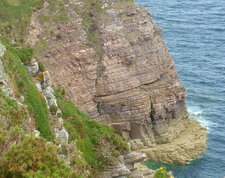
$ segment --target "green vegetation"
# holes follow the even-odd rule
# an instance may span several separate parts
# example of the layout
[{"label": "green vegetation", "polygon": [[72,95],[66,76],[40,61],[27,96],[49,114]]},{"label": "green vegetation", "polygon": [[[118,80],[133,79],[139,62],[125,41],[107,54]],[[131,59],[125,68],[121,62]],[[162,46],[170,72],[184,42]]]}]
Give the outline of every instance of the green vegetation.
[{"label": "green vegetation", "polygon": [[64,178],[75,177],[75,178],[78,176],[70,169],[72,168],[67,167],[64,161],[58,158],[57,151],[57,147],[46,143],[46,141],[42,138],[24,137],[22,141],[15,145],[12,145],[8,150],[3,156],[3,158],[0,163],[0,174],[4,177],[52,177],[56,178],[60,177]]},{"label": "green vegetation", "polygon": [[51,1],[53,0],[48,0],[49,5],[47,9],[49,11],[45,11],[48,13],[41,14],[40,17],[40,22],[43,24],[47,22],[51,22],[52,21],[56,23],[61,22],[67,22],[69,20],[65,6],[67,3],[68,5],[68,0],[57,0]]},{"label": "green vegetation", "polygon": [[[49,115],[47,106],[45,101],[43,97],[39,92],[33,82],[33,80],[29,73],[27,71],[26,67],[20,62],[24,60],[24,59],[29,60],[28,56],[30,56],[30,53],[24,52],[24,54],[23,55],[22,51],[27,51],[23,48],[19,48],[18,46],[12,45],[11,45],[5,41],[5,44],[7,48],[7,50],[3,60],[5,67],[6,70],[10,77],[13,78],[16,83],[16,87],[18,91],[19,94],[24,96],[25,98],[25,103],[28,107],[28,109],[33,115],[35,119],[37,127],[43,137],[49,140],[51,140],[53,137],[49,123],[49,120],[48,115]],[[27,50],[30,51],[29,47]]]},{"label": "green vegetation", "polygon": [[[53,144],[47,144],[47,141],[54,141],[49,119],[50,113],[55,116],[57,112],[57,106],[52,106],[48,109],[45,100],[34,84],[34,80],[24,65],[32,59],[34,53],[47,47],[49,41],[40,39],[35,49],[28,46],[23,46],[28,30],[27,26],[30,22],[32,12],[42,8],[45,0],[1,0],[0,5],[0,18],[1,22],[0,26],[1,34],[0,40],[6,46],[7,50],[2,60],[6,71],[10,78],[11,84],[17,97],[24,96],[24,105],[19,105],[12,99],[0,91],[0,120],[2,124],[0,127],[0,177],[54,177],[71,178],[82,177],[83,173],[88,170],[92,170],[92,174],[96,174],[103,170],[113,163],[118,156],[127,150],[127,143],[123,138],[115,134],[107,125],[103,125],[90,119],[87,115],[79,110],[70,100],[65,97],[66,93],[65,89],[56,89],[55,93],[57,97],[59,107],[62,111],[65,127],[70,135],[69,141],[72,145],[62,145],[60,151]],[[82,9],[76,9],[78,13],[83,19],[83,26],[87,33],[87,36],[91,46],[95,49],[98,63],[98,74],[101,75],[104,70],[104,67],[101,60],[102,56],[102,51],[99,26],[97,20],[100,13],[102,13],[101,4],[99,0],[83,0],[84,5]],[[41,14],[40,19],[44,26],[52,23],[63,23],[68,21],[66,6],[69,0],[46,0],[49,4],[45,13]],[[35,119],[36,126],[43,138],[35,138],[25,131],[29,125],[23,126],[28,116]],[[70,167],[67,167],[64,161],[58,158],[59,153],[67,156],[70,160]],[[59,34],[54,34],[54,24],[49,35],[55,35],[57,40],[63,37]],[[41,71],[45,71],[44,65],[39,60],[38,64]],[[43,73],[35,78],[38,80],[43,77]],[[13,40],[14,45],[6,39]],[[5,124],[4,120],[7,116],[7,123]],[[75,174],[72,169],[77,171]]]},{"label": "green vegetation", "polygon": [[113,133],[113,130],[106,125],[99,124],[95,121],[90,119],[86,114],[78,110],[76,106],[68,99],[64,96],[65,94],[63,89],[56,89],[55,93],[57,98],[58,104],[62,111],[66,129],[70,132],[70,141],[76,140],[77,146],[83,153],[83,156],[87,162],[93,170],[100,170],[105,168],[109,165],[113,163],[114,159],[122,153],[127,150],[127,144],[123,138]]},{"label": "green vegetation", "polygon": [[38,61],[38,65],[39,69],[41,72],[45,72],[46,70],[43,63],[40,61]]},{"label": "green vegetation", "polygon": [[[0,90],[0,116],[4,116],[7,117],[8,120],[6,121],[8,122],[7,127],[9,128],[15,126],[22,125],[22,123],[27,114],[26,110],[27,109],[22,106],[20,106],[16,103],[17,102],[6,95]],[[4,121],[0,119],[0,122],[3,123]]]},{"label": "green vegetation", "polygon": [[56,105],[51,105],[49,109],[52,115],[56,115],[58,109]]},{"label": "green vegetation", "polygon": [[168,173],[165,167],[160,167],[160,168],[156,170],[154,177],[155,178],[170,178],[170,174],[169,176]]},{"label": "green vegetation", "polygon": [[83,24],[82,22],[83,27],[87,34],[87,37],[88,41],[93,48],[95,49],[95,57],[98,64],[97,74],[100,76],[102,75],[105,69],[102,63],[103,49],[102,51],[101,40],[100,31],[98,22],[97,18],[98,19],[101,13],[103,13],[102,7],[102,3],[98,0],[85,0],[81,1],[84,3],[84,9],[76,9],[77,12],[82,19],[83,19]]},{"label": "green vegetation", "polygon": [[9,111],[13,109],[18,109],[18,105],[15,100],[12,99],[8,96],[0,89],[0,104],[1,102],[0,112],[2,115],[5,111]]},{"label": "green vegetation", "polygon": [[31,16],[32,10],[33,8],[38,9],[42,8],[44,1],[45,0],[1,0],[0,3],[0,21],[1,19],[0,27],[1,35],[6,36],[11,39],[16,39],[18,43],[19,42],[24,42],[24,36],[28,33],[27,29],[27,25],[29,24]]},{"label": "green vegetation", "polygon": [[99,15],[102,11],[101,5],[102,6],[101,2],[98,0],[84,0],[82,1],[84,4],[84,9],[76,9],[78,14],[80,15],[83,20],[83,24],[84,28],[85,29],[87,33],[88,41],[94,45],[99,44],[100,42],[99,26],[97,20],[97,19]]},{"label": "green vegetation", "polygon": [[20,59],[22,63],[26,63],[30,61],[33,55],[33,49],[30,47],[10,47],[11,52],[12,52],[17,55]]}]

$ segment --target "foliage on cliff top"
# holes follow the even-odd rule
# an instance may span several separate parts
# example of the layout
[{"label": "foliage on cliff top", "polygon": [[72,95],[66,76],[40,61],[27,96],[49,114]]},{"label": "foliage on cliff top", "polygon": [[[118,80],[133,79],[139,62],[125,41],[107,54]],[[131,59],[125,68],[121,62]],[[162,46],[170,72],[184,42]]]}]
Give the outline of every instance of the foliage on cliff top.
[{"label": "foliage on cliff top", "polygon": [[[49,122],[49,115],[47,106],[45,101],[43,97],[37,89],[30,74],[28,72],[26,68],[22,63],[23,59],[30,59],[27,57],[30,57],[30,53],[26,52],[26,48],[21,48],[15,45],[12,45],[6,41],[4,41],[4,45],[6,46],[7,50],[4,56],[3,62],[5,66],[6,71],[8,74],[16,83],[17,92],[25,97],[25,103],[28,107],[28,110],[31,112],[35,119],[37,127],[43,137],[49,140],[51,140],[53,137],[51,129]],[[27,50],[31,50],[28,47]]]},{"label": "foliage on cliff top", "polygon": [[83,153],[83,156],[89,164],[94,170],[100,170],[105,168],[109,165],[113,163],[114,159],[122,153],[127,150],[127,144],[125,140],[121,137],[113,133],[113,130],[106,125],[102,125],[95,121],[90,119],[86,114],[82,112],[74,105],[72,101],[71,101],[65,97],[65,90],[61,89],[56,89],[55,92],[57,97],[58,105],[62,111],[66,129],[69,131],[70,135],[69,141],[76,140],[77,146]]},{"label": "foliage on cliff top", "polygon": [[30,22],[31,12],[32,14],[32,9],[41,9],[45,0],[1,0],[0,3],[0,21],[1,19],[0,27],[0,31],[3,36],[6,36],[12,39],[12,38],[17,40],[18,41],[23,42],[25,38],[23,38],[27,33],[27,26]]},{"label": "foliage on cliff top", "polygon": [[0,175],[4,177],[53,177],[57,178],[60,177],[65,178],[74,177],[76,178],[78,176],[70,169],[72,168],[67,167],[64,161],[58,158],[57,147],[47,143],[43,138],[25,137],[17,144],[11,146],[8,150],[3,156],[2,160],[0,162]]}]

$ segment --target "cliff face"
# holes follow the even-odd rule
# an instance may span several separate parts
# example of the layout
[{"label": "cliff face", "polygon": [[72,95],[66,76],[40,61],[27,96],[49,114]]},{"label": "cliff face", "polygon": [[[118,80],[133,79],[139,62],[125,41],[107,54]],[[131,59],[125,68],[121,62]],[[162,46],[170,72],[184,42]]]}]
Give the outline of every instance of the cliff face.
[{"label": "cliff face", "polygon": [[133,139],[140,138],[146,147],[156,143],[165,143],[173,139],[173,135],[168,135],[170,123],[171,124],[187,117],[185,106],[185,90],[179,83],[173,60],[169,54],[163,40],[160,29],[157,27],[146,10],[133,3],[123,4],[125,3],[115,3],[109,10],[108,8],[100,21],[101,27],[101,36],[103,49],[104,53],[101,61],[104,67],[102,75],[97,78],[96,93],[95,102],[96,100],[99,110],[100,119],[114,126],[118,132]]},{"label": "cliff face", "polygon": [[[147,150],[155,148],[160,149],[157,145],[166,143],[170,143],[177,139],[191,126],[200,134],[196,137],[191,137],[190,140],[203,140],[198,143],[200,145],[198,153],[193,156],[186,156],[183,162],[175,161],[182,164],[205,151],[205,143],[206,137],[205,130],[200,127],[195,121],[190,121],[185,105],[185,89],[179,82],[174,62],[168,52],[163,40],[162,34],[160,29],[153,21],[148,11],[139,6],[132,1],[106,0],[90,2],[89,0],[82,1],[72,0],[63,6],[68,18],[64,21],[48,21],[40,22],[43,16],[46,16],[52,13],[56,14],[61,12],[51,12],[48,8],[48,3],[44,9],[33,14],[30,32],[28,37],[30,44],[42,48],[38,52],[39,58],[43,61],[50,73],[53,79],[53,83],[58,86],[63,86],[68,91],[68,95],[82,110],[86,112],[94,119],[112,126],[116,132],[127,138],[134,139],[131,142],[132,149]],[[167,155],[165,159],[159,158],[152,159],[170,162]],[[179,157],[186,150],[182,150],[175,156]],[[190,141],[190,147],[196,144]],[[191,131],[186,134],[192,134]],[[87,14],[83,14],[84,10]],[[180,149],[179,145],[176,149]]]}]

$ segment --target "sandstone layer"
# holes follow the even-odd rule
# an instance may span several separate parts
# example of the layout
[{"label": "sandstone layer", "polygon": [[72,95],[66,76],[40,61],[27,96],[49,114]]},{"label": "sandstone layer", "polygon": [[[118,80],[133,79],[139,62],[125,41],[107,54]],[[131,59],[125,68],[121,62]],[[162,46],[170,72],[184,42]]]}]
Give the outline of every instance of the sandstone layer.
[{"label": "sandstone layer", "polygon": [[[40,24],[39,20],[41,15],[50,13],[46,5],[44,10],[35,13],[32,19],[32,25],[28,39],[32,38],[32,44],[37,46],[45,42],[46,46],[39,51],[38,56],[45,64],[52,77],[54,85],[65,87],[69,96],[81,109],[100,122],[108,124],[114,128],[117,133],[134,140],[130,145],[141,150],[147,154],[150,159],[172,163],[185,163],[198,156],[204,152],[205,148],[206,132],[197,122],[191,121],[187,112],[185,104],[186,93],[184,88],[179,82],[174,62],[169,53],[163,39],[161,30],[152,19],[148,11],[131,1],[111,0],[101,0],[101,9],[97,16],[90,13],[88,17],[96,20],[96,24],[93,24],[90,29],[85,29],[84,23],[86,19],[78,12],[85,9],[86,1],[70,0],[64,7],[68,17],[68,21],[62,22],[51,21]],[[99,44],[94,44],[87,39],[91,31],[99,30],[99,35],[97,40]],[[96,8],[96,1],[91,4],[91,8]]]},{"label": "sandstone layer", "polygon": [[206,150],[206,129],[201,127],[199,123],[193,120],[191,120],[188,127],[185,131],[181,133],[179,137],[175,139],[170,143],[160,145],[156,145],[158,146],[152,148],[148,148],[140,150],[141,152],[146,153],[147,157],[151,160],[168,163],[182,165],[187,164],[191,160],[197,157],[202,154],[202,152]]}]

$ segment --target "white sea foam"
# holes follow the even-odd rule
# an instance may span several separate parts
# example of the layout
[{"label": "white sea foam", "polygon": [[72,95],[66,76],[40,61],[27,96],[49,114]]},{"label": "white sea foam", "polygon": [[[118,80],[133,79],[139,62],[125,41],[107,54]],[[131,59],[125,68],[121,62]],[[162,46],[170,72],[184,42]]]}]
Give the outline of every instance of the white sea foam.
[{"label": "white sea foam", "polygon": [[204,116],[207,114],[203,112],[205,111],[203,110],[199,107],[195,106],[191,106],[190,108],[190,105],[187,109],[190,115],[194,117],[196,120],[200,122],[202,126],[206,128],[208,131],[209,133],[216,125],[216,123],[214,123],[211,121],[207,119],[208,118]]}]

